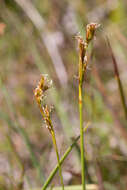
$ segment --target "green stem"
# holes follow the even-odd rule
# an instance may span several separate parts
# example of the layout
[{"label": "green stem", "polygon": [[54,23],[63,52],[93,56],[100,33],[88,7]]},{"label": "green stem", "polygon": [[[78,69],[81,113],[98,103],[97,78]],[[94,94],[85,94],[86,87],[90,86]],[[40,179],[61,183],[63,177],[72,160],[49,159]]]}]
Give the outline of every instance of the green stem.
[{"label": "green stem", "polygon": [[82,175],[82,186],[83,190],[84,190],[86,189],[85,184],[85,167],[84,152],[84,140],[83,125],[83,113],[82,98],[82,83],[79,83],[79,107],[80,121],[80,141],[81,155],[81,161]]},{"label": "green stem", "polygon": [[[79,140],[80,136],[78,136],[74,141],[68,148],[60,160],[59,164],[60,163],[61,166],[62,164],[67,157],[71,151],[73,147],[74,147],[78,140]],[[59,169],[59,165],[57,164],[55,168],[53,169],[48,178],[43,186],[41,190],[46,190],[46,189],[52,180],[58,169]],[[89,122],[85,128],[84,128],[83,132],[85,132],[87,129],[89,125]]]},{"label": "green stem", "polygon": [[55,134],[54,130],[51,131],[51,132],[53,144],[54,144],[54,150],[55,148],[57,158],[59,170],[60,180],[61,180],[62,190],[64,190],[64,186],[63,179],[61,166],[59,156],[58,149],[56,141]]},{"label": "green stem", "polygon": [[86,54],[86,50],[87,46],[86,48],[85,45],[82,41],[81,39],[79,42],[79,109],[80,125],[80,142],[81,158],[81,168],[82,172],[81,170],[82,178],[82,190],[86,190],[85,183],[85,167],[84,152],[84,142],[83,127],[83,112],[82,97],[82,87],[84,74],[85,70],[83,69],[87,69],[84,67],[86,66],[84,62],[85,54]]}]

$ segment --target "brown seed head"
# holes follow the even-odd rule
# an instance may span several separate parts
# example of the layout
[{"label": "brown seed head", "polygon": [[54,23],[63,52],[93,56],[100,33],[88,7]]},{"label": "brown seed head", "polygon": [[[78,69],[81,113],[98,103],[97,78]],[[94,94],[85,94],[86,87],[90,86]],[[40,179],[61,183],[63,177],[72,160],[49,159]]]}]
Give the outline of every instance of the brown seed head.
[{"label": "brown seed head", "polygon": [[41,100],[42,102],[44,95],[45,97],[45,91],[46,91],[51,87],[52,83],[52,81],[49,81],[48,77],[46,76],[48,75],[41,75],[41,78],[37,86],[34,91],[34,95],[38,104],[41,104]]},{"label": "brown seed head", "polygon": [[79,52],[80,58],[83,64],[83,62],[85,54],[85,43],[82,37],[80,36],[76,36],[77,41],[78,39]]},{"label": "brown seed head", "polygon": [[36,87],[35,91],[34,89],[34,94],[37,102],[38,104],[42,104],[41,103],[43,96],[42,90],[38,87]]},{"label": "brown seed head", "polygon": [[47,128],[48,128],[48,129],[50,133],[53,129],[52,123],[50,117],[50,112],[51,114],[50,109],[51,108],[47,106],[49,105],[45,105],[42,107],[43,111],[44,115],[43,113],[43,118]]},{"label": "brown seed head", "polygon": [[42,75],[40,80],[35,90],[34,91],[34,95],[36,99],[38,105],[43,119],[46,124],[47,127],[50,132],[51,133],[53,129],[52,123],[50,117],[51,109],[52,108],[47,106],[49,105],[46,105],[42,104],[42,101],[45,95],[45,93],[52,85],[52,81],[49,80],[47,76],[48,75]]},{"label": "brown seed head", "polygon": [[100,25],[100,24],[95,23],[91,23],[87,25],[86,28],[86,42],[88,43],[93,39],[95,31]]}]

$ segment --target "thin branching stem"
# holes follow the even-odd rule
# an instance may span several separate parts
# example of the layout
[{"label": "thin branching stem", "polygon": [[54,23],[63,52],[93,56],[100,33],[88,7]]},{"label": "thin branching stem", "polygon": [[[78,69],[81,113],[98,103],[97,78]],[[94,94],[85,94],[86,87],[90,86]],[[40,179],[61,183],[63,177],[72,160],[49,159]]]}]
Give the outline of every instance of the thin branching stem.
[{"label": "thin branching stem", "polygon": [[[75,145],[79,139],[80,137],[80,135],[76,137],[72,144],[68,147],[66,151],[60,160],[59,164],[60,162],[60,165],[62,165],[62,164],[67,157],[71,151],[72,149]],[[46,190],[46,189],[51,182],[54,176],[58,170],[59,169],[59,165],[57,164],[55,168],[53,169],[48,178],[44,184],[42,188],[42,190]],[[83,133],[86,132],[87,128],[89,127],[90,123],[87,123],[87,124],[83,130]]]}]

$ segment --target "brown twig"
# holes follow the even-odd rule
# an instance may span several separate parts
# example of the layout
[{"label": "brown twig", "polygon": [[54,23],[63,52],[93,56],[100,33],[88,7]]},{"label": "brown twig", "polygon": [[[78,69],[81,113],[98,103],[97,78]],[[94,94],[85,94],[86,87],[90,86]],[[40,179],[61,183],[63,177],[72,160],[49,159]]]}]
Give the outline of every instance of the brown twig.
[{"label": "brown twig", "polygon": [[107,41],[111,56],[114,69],[115,78],[116,78],[120,94],[122,104],[125,116],[126,120],[127,118],[127,110],[125,97],[122,83],[120,79],[119,70],[118,69],[117,62],[112,49],[110,42],[107,36]]},{"label": "brown twig", "polygon": [[120,133],[124,138],[127,143],[127,132],[125,128],[122,124],[120,120],[119,119],[118,113],[116,111],[109,100],[107,96],[107,94],[103,84],[101,81],[99,74],[95,66],[93,66],[92,73],[93,71],[94,78],[96,82],[97,87],[103,98],[104,102],[106,106],[109,110],[111,113],[115,123],[115,125],[120,132]]}]

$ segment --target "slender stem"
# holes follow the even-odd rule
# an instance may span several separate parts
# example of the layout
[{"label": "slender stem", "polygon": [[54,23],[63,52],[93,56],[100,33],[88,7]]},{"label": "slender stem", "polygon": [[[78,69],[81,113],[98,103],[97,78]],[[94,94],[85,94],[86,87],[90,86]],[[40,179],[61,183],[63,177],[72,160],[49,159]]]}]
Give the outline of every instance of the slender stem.
[{"label": "slender stem", "polygon": [[110,44],[110,42],[107,36],[107,40],[111,55],[114,68],[114,71],[115,77],[117,81],[118,86],[120,94],[122,104],[125,116],[126,120],[127,118],[127,112],[126,101],[123,88],[121,80],[119,74],[119,72],[116,59],[113,52],[112,48]]},{"label": "slender stem", "polygon": [[86,37],[85,42],[81,36],[77,36],[79,48],[79,106],[80,124],[80,142],[81,156],[81,160],[82,178],[82,190],[86,190],[85,173],[85,167],[84,150],[84,142],[83,125],[83,112],[82,95],[82,87],[84,79],[84,74],[85,76],[88,61],[87,60],[87,56],[86,52],[89,44],[92,39],[93,39],[96,28],[97,28],[100,26],[96,23],[91,23],[86,26]]},{"label": "slender stem", "polygon": [[[79,139],[80,138],[80,134],[79,136],[77,136],[72,144],[68,147],[66,151],[62,157],[59,162],[60,164],[61,166],[62,164],[67,157],[71,151],[72,149],[75,145]],[[46,190],[47,186],[49,185],[57,171],[58,171],[59,167],[58,163],[54,169],[53,169],[48,178],[43,186],[41,190]],[[89,126],[90,123],[88,123],[84,129],[83,132],[85,132]]]},{"label": "slender stem", "polygon": [[[52,139],[53,143],[57,158],[59,171],[60,180],[61,180],[62,189],[64,190],[64,186],[62,172],[60,161],[59,156],[58,149],[56,141],[55,133],[53,127],[52,122],[50,118],[50,115],[48,118],[49,130],[52,137]],[[40,109],[40,111],[43,117],[45,117],[43,110],[41,106],[41,105],[38,104]]]},{"label": "slender stem", "polygon": [[62,170],[61,168],[59,156],[58,149],[57,145],[56,140],[55,134],[52,122],[50,117],[51,107],[49,109],[48,105],[43,105],[42,100],[45,94],[44,94],[46,90],[47,90],[51,87],[51,83],[49,83],[49,81],[46,76],[42,75],[40,80],[37,86],[34,91],[34,96],[35,94],[36,101],[39,107],[42,117],[46,124],[46,126],[50,133],[51,134],[53,143],[57,158],[59,168],[59,172],[62,188],[64,190],[63,178],[62,174]]},{"label": "slender stem", "polygon": [[125,97],[122,84],[120,79],[121,78],[116,76],[119,88],[119,90],[121,98],[122,103],[125,116],[125,117],[127,121],[127,110]]},{"label": "slender stem", "polygon": [[86,50],[84,42],[83,42],[81,38],[79,41],[79,109],[80,125],[80,142],[81,158],[81,168],[82,172],[81,170],[82,176],[82,186],[83,190],[86,190],[85,179],[85,166],[84,151],[84,142],[83,127],[83,112],[82,97],[82,86],[83,82],[84,72],[85,65],[84,60],[86,52]]},{"label": "slender stem", "polygon": [[64,190],[64,186],[63,179],[61,166],[60,161],[58,150],[57,143],[56,142],[55,133],[53,129],[51,132],[53,144],[54,144],[54,148],[56,152],[57,160],[58,161],[59,173],[61,182],[62,188]]},{"label": "slender stem", "polygon": [[81,155],[81,161],[82,175],[82,184],[83,190],[85,190],[86,189],[85,184],[85,167],[84,152],[84,141],[83,126],[83,114],[82,99],[82,84],[79,84],[79,107],[80,121],[80,141]]}]

